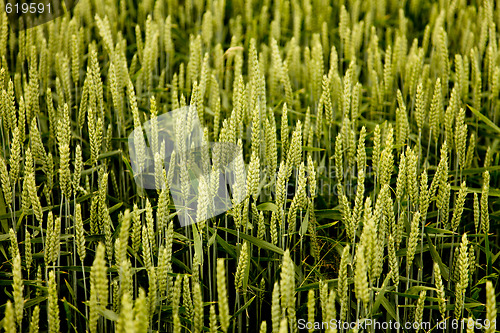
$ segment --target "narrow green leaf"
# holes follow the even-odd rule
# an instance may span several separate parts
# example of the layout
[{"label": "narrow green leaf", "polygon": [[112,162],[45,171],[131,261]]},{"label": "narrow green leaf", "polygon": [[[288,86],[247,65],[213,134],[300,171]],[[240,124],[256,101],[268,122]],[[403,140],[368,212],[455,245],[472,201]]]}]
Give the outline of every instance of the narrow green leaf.
[{"label": "narrow green leaf", "polygon": [[308,207],[304,218],[302,220],[301,225],[299,230],[299,234],[300,236],[304,236],[306,233],[308,229],[309,211],[309,207]]},{"label": "narrow green leaf", "polygon": [[221,245],[226,252],[227,253],[233,258],[236,259],[236,254],[232,247],[221,237],[217,233],[216,240],[217,238],[217,243]]},{"label": "narrow green leaf", "polygon": [[236,318],[246,309],[251,305],[253,301],[256,297],[257,296],[253,296],[250,300],[245,303],[241,308],[239,308],[237,312],[235,312],[231,318],[231,320],[235,319]]},{"label": "narrow green leaf", "polygon": [[[300,286],[296,288],[296,292],[305,291],[307,291],[311,289],[319,289],[319,282],[316,282],[312,283]],[[333,284],[333,287],[336,288],[338,284],[338,279],[336,278],[337,279],[332,279],[324,280],[323,282],[329,284],[327,285]],[[348,278],[348,283],[353,279]]]},{"label": "narrow green leaf", "polygon": [[64,279],[66,286],[67,287],[70,294],[73,300],[74,298],[75,300],[75,296],[74,291],[70,284],[69,283],[66,279]]},{"label": "narrow green leaf", "polygon": [[315,214],[317,218],[317,219],[322,218],[336,219],[339,220],[343,217],[342,216],[340,212],[340,207],[338,206],[332,209],[316,210],[315,209]]},{"label": "narrow green leaf", "polygon": [[381,296],[381,298],[380,302],[382,305],[387,311],[390,316],[395,320],[397,320],[397,317],[396,312],[392,304],[389,302],[385,296]]},{"label": "narrow green leaf", "polygon": [[248,241],[258,247],[262,249],[264,249],[283,255],[284,251],[271,243],[265,241],[257,238],[253,236],[248,235],[241,232],[239,234],[234,230],[229,229],[220,227],[219,229],[227,232],[236,236],[238,235],[242,238]]},{"label": "narrow green leaf", "polygon": [[[496,197],[500,197],[500,190],[494,189],[490,189],[488,193],[489,196]],[[482,188],[467,188],[467,193],[478,193],[478,194],[482,193]],[[451,190],[458,191],[460,190],[460,186],[450,186]]]},{"label": "narrow green leaf", "polygon": [[500,128],[496,125],[486,116],[480,113],[481,112],[477,110],[469,105],[467,105],[470,110],[481,120],[487,124],[487,125],[493,129],[498,133],[500,133]]},{"label": "narrow green leaf", "polygon": [[69,303],[64,296],[63,300],[63,304],[66,316],[66,319],[67,323],[71,323],[72,321],[72,315],[70,310]]},{"label": "narrow green leaf", "polygon": [[272,211],[276,213],[280,210],[278,208],[275,203],[269,202],[265,202],[267,203],[263,203],[257,206],[257,209],[263,211]]},{"label": "narrow green leaf", "polygon": [[114,156],[123,154],[121,150],[113,150],[115,151],[111,151],[100,154],[97,158],[97,160],[100,160],[108,158]]},{"label": "narrow green leaf", "polygon": [[316,230],[319,230],[326,229],[335,225],[339,222],[337,221],[332,222],[327,224],[321,225],[316,227]]},{"label": "narrow green leaf", "polygon": [[98,312],[105,318],[112,321],[118,321],[119,317],[119,315],[115,312],[109,309],[102,308],[102,306],[98,306]]},{"label": "narrow green leaf", "polygon": [[372,308],[372,315],[377,312],[380,305],[385,294],[388,289],[392,289],[392,286],[388,286],[391,279],[391,275],[387,274],[382,285],[380,289],[381,290],[377,292],[377,297],[376,295],[375,301]]},{"label": "narrow green leaf", "polygon": [[194,241],[194,245],[195,253],[199,260],[200,260],[200,264],[203,264],[203,247],[202,243],[196,223],[193,223],[192,226],[193,235]]},{"label": "narrow green leaf", "polygon": [[213,245],[216,239],[217,234],[217,230],[215,230],[217,229],[213,230],[212,236],[210,237],[208,241],[208,245],[209,247]]},{"label": "narrow green leaf", "polygon": [[40,296],[27,300],[26,301],[24,304],[24,308],[27,309],[43,302],[47,300],[48,297],[46,296]]},{"label": "narrow green leaf", "polygon": [[449,280],[449,271],[448,267],[444,264],[443,263],[438,253],[435,248],[435,247],[430,238],[427,232],[426,234],[425,232],[428,243],[431,255],[433,259],[439,266],[441,273],[442,277],[447,281]]},{"label": "narrow green leaf", "polygon": [[302,150],[305,151],[309,151],[313,152],[320,151],[325,151],[325,149],[323,148],[314,147],[306,146],[302,146]]}]

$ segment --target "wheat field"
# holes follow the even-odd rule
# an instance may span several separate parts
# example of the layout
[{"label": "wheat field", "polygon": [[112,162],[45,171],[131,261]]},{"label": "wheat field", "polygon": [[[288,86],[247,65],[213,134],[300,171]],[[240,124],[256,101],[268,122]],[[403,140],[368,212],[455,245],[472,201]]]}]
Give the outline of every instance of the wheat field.
[{"label": "wheat field", "polygon": [[[49,22],[26,29],[0,11],[0,311],[1,325],[6,332],[476,332],[493,332],[500,329],[497,319],[500,265],[500,126],[500,5],[492,0],[361,0],[339,1],[313,0],[80,0],[77,5]],[[161,118],[170,111],[188,109],[187,121],[176,119],[173,148],[167,159],[165,141],[160,141]],[[226,144],[236,151],[230,183],[219,185],[219,168],[227,159]],[[195,129],[207,145],[186,144],[183,134]],[[227,211],[216,209],[220,189],[226,191]]]}]

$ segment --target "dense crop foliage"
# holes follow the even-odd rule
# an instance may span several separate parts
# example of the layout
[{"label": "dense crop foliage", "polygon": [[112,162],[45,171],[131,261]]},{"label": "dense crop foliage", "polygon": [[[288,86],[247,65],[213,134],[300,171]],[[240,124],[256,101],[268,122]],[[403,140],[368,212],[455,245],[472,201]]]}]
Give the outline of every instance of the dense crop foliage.
[{"label": "dense crop foliage", "polygon": [[[298,332],[303,322],[357,321],[430,322],[427,332],[444,320],[450,333],[456,320],[485,325],[487,333],[494,331],[491,321],[496,319],[499,269],[500,173],[498,144],[500,135],[500,55],[499,44],[500,6],[495,1],[353,0],[346,3],[315,0],[191,0],[143,1],[81,0],[69,14],[27,30],[12,30],[5,14],[0,15],[0,178],[2,189],[0,197],[0,317],[5,331],[176,332]],[[240,164],[231,196],[245,196],[229,212],[181,228],[169,186],[143,190],[131,164],[128,136],[148,120],[152,125],[161,114],[189,105],[198,113],[206,142],[228,142],[241,148],[246,169]],[[188,158],[163,162],[161,142],[145,140],[155,153],[153,178],[168,185],[175,170],[181,170],[182,194],[189,189]],[[202,218],[211,205],[216,181],[202,181],[196,204]],[[325,326],[317,331],[349,331]]]}]

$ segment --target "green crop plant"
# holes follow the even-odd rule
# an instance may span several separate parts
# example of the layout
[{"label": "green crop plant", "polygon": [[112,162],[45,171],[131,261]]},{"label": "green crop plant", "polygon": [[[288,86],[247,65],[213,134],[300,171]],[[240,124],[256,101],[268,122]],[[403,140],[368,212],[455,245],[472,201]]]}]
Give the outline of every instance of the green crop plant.
[{"label": "green crop plant", "polygon": [[[382,331],[374,326],[348,328],[330,323],[401,322],[400,332],[414,331],[403,324],[421,322],[420,331],[463,331],[481,327],[495,333],[499,289],[500,155],[500,34],[500,6],[495,1],[367,0],[338,1],[300,0],[154,0],[142,1],[80,0],[75,7],[49,22],[26,29],[12,26],[4,10],[0,11],[0,313],[0,326],[7,332],[313,332]],[[158,134],[162,114],[189,106],[195,111],[186,122],[178,122],[173,130],[179,139],[197,116],[204,141],[215,145],[197,152],[180,139],[169,159],[162,159],[167,145]],[[219,183],[218,168],[230,157],[214,148],[224,142],[240,149],[242,158],[234,160],[235,179],[229,200],[233,205],[229,211],[209,218]],[[145,173],[157,187],[147,190],[133,167],[128,137],[133,132],[138,166],[152,165]],[[198,222],[181,227],[176,194],[195,207]],[[207,176],[193,180],[189,171],[201,154]],[[201,188],[198,196],[192,195],[191,181]],[[149,121],[150,134],[142,127]],[[147,149],[154,152],[149,162]]]}]

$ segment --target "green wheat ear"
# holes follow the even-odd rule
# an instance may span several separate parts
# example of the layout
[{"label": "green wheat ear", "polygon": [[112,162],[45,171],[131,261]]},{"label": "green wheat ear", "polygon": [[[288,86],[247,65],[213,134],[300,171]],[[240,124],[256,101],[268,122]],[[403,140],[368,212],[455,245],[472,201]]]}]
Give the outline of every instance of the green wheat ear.
[{"label": "green wheat ear", "polygon": [[47,310],[48,315],[49,331],[52,332],[59,332],[60,328],[59,309],[57,302],[58,302],[58,296],[57,285],[55,279],[55,275],[54,270],[49,271],[48,290],[48,312]]},{"label": "green wheat ear", "polygon": [[221,328],[225,333],[229,326],[229,308],[227,294],[226,274],[225,271],[224,259],[220,258],[217,261],[217,287],[218,299],[219,315],[219,319],[221,324]]},{"label": "green wheat ear", "polygon": [[[496,300],[495,291],[493,285],[491,281],[487,281],[486,284],[486,317],[489,322],[489,323],[493,323],[497,318]],[[490,326],[486,328],[486,332],[490,333],[495,331],[495,327],[492,325],[488,325]]]},{"label": "green wheat ear", "polygon": [[6,332],[16,332],[16,323],[14,306],[10,300],[8,300],[6,304],[5,316],[3,320],[3,326]]}]

